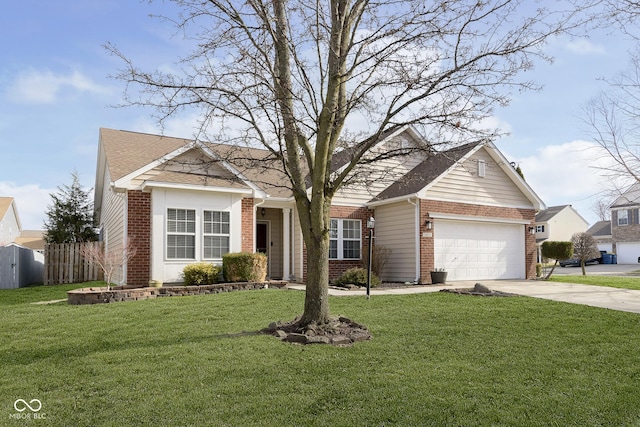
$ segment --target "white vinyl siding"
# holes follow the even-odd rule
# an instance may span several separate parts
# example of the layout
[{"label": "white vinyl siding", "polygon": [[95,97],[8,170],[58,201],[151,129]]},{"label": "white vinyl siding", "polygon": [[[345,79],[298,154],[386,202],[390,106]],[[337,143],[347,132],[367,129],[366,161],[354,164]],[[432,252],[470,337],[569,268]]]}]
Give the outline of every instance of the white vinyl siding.
[{"label": "white vinyl siding", "polygon": [[[334,198],[334,203],[339,205],[343,204],[352,206],[358,203],[366,203],[415,167],[423,161],[425,156],[415,153],[409,155],[396,157],[379,161],[371,164],[359,166],[352,174],[353,180],[348,182],[339,190]],[[375,149],[379,152],[385,152],[391,149],[397,149],[415,146],[415,142],[408,138],[406,134],[402,134],[391,139],[381,146]]]},{"label": "white vinyl siding", "polygon": [[[515,186],[511,180],[491,156],[482,148],[463,163],[457,165],[439,181],[429,188],[424,197],[429,199],[480,204],[492,206],[525,207],[531,207],[531,201]],[[484,162],[484,178],[477,175],[480,168],[479,162]]]},{"label": "white vinyl siding", "polygon": [[[223,212],[228,213],[229,223],[229,247],[228,252],[240,252],[242,248],[242,196],[237,194],[219,193],[208,191],[197,191],[154,188],[152,192],[152,238],[151,247],[155,249],[152,254],[151,279],[169,283],[182,282],[182,272],[185,266],[195,262],[203,261],[219,263],[219,258],[205,259],[206,231],[216,231],[212,221],[205,225],[206,212]],[[176,244],[175,258],[169,258],[172,254],[167,251],[170,235],[185,236],[185,240],[194,240],[194,246],[192,250],[188,241],[184,245]],[[184,215],[174,221],[174,225],[170,225],[168,215],[170,209],[193,212],[195,217],[188,215],[186,219],[182,219]],[[226,230],[222,226],[221,231]]]},{"label": "white vinyl siding", "polygon": [[[126,201],[126,193],[115,193],[110,186],[105,185],[102,197],[102,208],[100,214],[100,227],[107,236],[105,244],[106,253],[117,253],[123,250],[125,235]],[[121,284],[125,281],[124,272],[122,266],[117,266],[112,277],[112,281],[117,284]],[[110,182],[109,174],[105,171],[105,182]]]},{"label": "white vinyl siding", "polygon": [[386,281],[403,282],[414,282],[419,276],[416,265],[416,257],[419,257],[416,247],[417,232],[416,227],[416,206],[406,201],[375,207],[375,245],[384,247],[390,250],[387,264],[381,274],[381,279]]}]

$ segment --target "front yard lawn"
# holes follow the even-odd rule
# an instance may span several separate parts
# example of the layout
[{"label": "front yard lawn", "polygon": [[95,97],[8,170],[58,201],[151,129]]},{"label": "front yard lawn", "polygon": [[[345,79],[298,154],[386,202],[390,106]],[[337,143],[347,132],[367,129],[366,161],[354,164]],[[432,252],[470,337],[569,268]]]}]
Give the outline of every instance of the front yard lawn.
[{"label": "front yard lawn", "polygon": [[374,339],[345,348],[319,345],[305,346],[281,343],[276,338],[256,333],[272,321],[293,319],[302,310],[304,292],[277,290],[262,290],[192,297],[171,298],[89,306],[11,304],[0,309],[0,425],[24,425],[24,421],[16,419],[15,400],[41,400],[40,420],[31,419],[30,425],[91,426],[95,425],[338,426],[549,426],[638,425],[640,421],[640,316],[633,314],[524,297],[506,298],[476,297],[442,293],[364,298],[356,297],[331,298],[332,311],[369,326]]},{"label": "front yard lawn", "polygon": [[636,290],[640,290],[640,277],[634,276],[627,277],[623,276],[607,276],[589,275],[585,276],[579,275],[559,275],[553,276],[553,274],[549,281],[571,283],[619,288]]}]

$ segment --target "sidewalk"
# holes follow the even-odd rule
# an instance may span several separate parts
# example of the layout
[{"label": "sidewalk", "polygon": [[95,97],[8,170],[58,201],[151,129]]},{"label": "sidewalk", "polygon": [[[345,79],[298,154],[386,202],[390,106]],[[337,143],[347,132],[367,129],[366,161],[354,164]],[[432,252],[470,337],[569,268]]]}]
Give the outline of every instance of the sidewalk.
[{"label": "sidewalk", "polygon": [[[640,313],[640,290],[633,290],[565,283],[528,280],[488,280],[479,282],[491,289],[531,297],[591,306],[635,313]],[[445,285],[418,285],[399,288],[379,288],[371,289],[370,293],[371,297],[387,295],[399,295],[438,292],[442,289],[469,288],[473,287],[476,282],[455,282]],[[330,288],[329,295],[336,296],[366,296],[366,290],[345,290]],[[305,290],[305,285],[289,285],[288,289],[299,290]]]}]

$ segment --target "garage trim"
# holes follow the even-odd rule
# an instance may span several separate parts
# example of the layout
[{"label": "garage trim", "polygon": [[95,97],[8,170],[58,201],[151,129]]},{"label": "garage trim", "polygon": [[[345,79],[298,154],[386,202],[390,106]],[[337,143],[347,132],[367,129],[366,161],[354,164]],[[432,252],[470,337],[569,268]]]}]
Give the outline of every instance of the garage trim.
[{"label": "garage trim", "polygon": [[483,222],[500,223],[513,224],[526,225],[531,224],[531,221],[523,219],[504,218],[496,217],[489,217],[475,216],[461,215],[441,213],[428,213],[429,217],[436,219],[455,220],[462,221]]}]

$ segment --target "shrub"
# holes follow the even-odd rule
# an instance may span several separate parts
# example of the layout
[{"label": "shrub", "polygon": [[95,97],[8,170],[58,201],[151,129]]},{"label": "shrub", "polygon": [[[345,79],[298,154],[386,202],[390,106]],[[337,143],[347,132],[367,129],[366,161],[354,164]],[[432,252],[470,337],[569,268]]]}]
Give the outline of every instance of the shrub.
[{"label": "shrub", "polygon": [[[391,249],[386,247],[382,245],[374,245],[372,249],[372,264],[371,262],[372,271],[378,276],[380,276],[384,270],[384,269],[387,264],[391,254]],[[363,251],[363,268],[367,268],[368,264],[369,251],[367,247],[367,249]]]},{"label": "shrub", "polygon": [[[333,282],[337,286],[344,286],[348,284],[359,286],[366,286],[367,282],[367,271],[363,268],[359,268],[355,267],[346,271],[338,278]],[[370,287],[375,287],[379,286],[381,282],[377,276],[372,272]]]},{"label": "shrub", "polygon": [[183,272],[184,283],[186,286],[195,285],[200,285],[213,284],[218,282],[218,278],[221,270],[221,267],[205,262],[201,262],[192,264],[185,266]]},{"label": "shrub", "polygon": [[223,272],[224,280],[230,282],[261,282],[266,279],[267,267],[267,255],[260,253],[255,253],[242,252],[238,253],[228,253],[223,256]]}]

